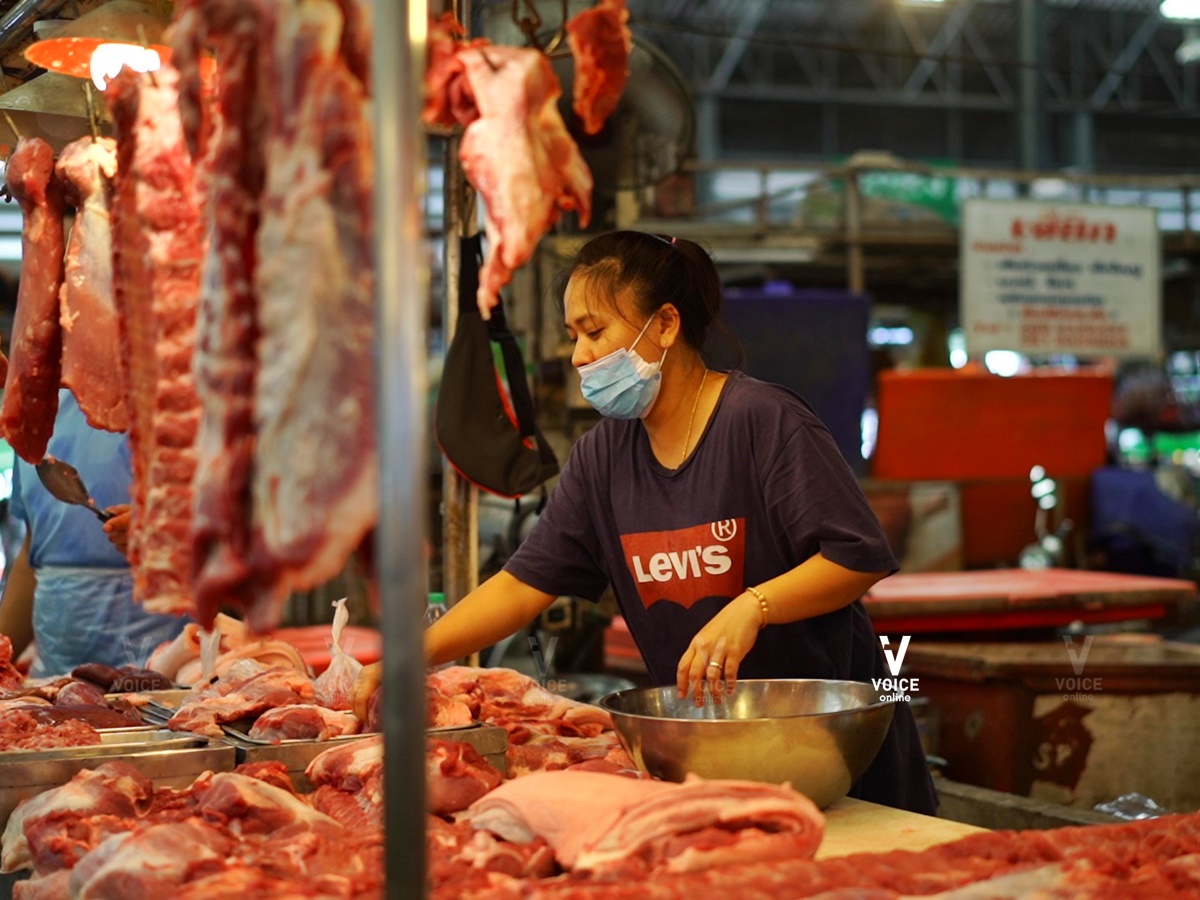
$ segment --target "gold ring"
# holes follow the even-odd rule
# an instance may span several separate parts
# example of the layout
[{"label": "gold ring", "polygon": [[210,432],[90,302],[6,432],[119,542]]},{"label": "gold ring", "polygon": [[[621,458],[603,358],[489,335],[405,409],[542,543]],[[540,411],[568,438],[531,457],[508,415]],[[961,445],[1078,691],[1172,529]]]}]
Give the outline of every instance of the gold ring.
[{"label": "gold ring", "polygon": [[706,665],[709,667],[723,668],[722,664],[712,661],[711,661]]}]

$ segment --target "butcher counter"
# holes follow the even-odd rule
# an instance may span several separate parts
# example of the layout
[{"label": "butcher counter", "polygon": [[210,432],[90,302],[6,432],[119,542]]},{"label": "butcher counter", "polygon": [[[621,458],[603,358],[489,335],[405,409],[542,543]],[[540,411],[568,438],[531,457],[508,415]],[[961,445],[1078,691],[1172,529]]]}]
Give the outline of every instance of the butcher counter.
[{"label": "butcher counter", "polygon": [[825,810],[825,836],[816,854],[817,859],[841,856],[862,852],[884,852],[892,850],[919,850],[985,830],[976,826],[892,808],[847,797],[835,802]]}]

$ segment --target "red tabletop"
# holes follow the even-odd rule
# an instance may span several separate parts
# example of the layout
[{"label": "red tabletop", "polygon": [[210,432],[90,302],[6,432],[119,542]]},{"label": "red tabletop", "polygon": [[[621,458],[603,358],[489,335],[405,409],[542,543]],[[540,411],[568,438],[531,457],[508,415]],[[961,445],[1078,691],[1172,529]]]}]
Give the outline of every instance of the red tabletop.
[{"label": "red tabletop", "polygon": [[1197,588],[1193,581],[1106,572],[1060,569],[1037,570],[1001,569],[976,571],[896,574],[878,583],[863,600],[874,623],[907,633],[941,631],[980,630],[1033,627],[1051,627],[1077,621],[1092,623],[1163,617],[1169,608],[1195,600]]}]

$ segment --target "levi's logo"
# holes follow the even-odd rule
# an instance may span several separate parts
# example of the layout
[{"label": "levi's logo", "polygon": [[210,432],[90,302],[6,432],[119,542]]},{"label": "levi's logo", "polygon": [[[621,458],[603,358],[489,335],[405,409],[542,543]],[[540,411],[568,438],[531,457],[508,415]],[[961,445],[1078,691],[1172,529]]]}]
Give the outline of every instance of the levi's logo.
[{"label": "levi's logo", "polygon": [[621,539],[628,568],[634,578],[643,605],[647,608],[660,599],[688,608],[703,598],[713,596],[735,597],[744,588],[744,519],[729,519],[676,530],[623,535]]}]

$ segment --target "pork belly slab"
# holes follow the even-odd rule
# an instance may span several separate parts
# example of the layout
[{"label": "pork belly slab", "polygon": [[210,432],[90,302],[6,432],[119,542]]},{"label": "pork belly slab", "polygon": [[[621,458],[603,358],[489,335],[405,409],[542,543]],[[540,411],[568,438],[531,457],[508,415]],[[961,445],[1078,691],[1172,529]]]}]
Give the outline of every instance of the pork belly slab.
[{"label": "pork belly slab", "polygon": [[520,844],[542,837],[553,849],[560,864],[568,870],[631,876],[688,871],[738,861],[812,857],[824,834],[824,818],[810,800],[789,787],[738,781],[690,779],[682,785],[585,771],[538,772],[505,783],[474,803],[466,813],[474,826]]},{"label": "pork belly slab", "polygon": [[117,167],[117,151],[114,139],[85,137],[67,145],[61,152],[55,170],[75,215],[67,248],[64,282],[60,294],[60,323],[62,327],[62,384],[71,390],[91,427],[119,433],[129,428],[125,396],[122,354],[116,352],[120,335],[113,280],[113,253],[111,211],[112,183]]},{"label": "pork belly slab", "polygon": [[22,268],[0,413],[0,431],[20,458],[36,466],[43,458],[56,421],[62,366],[62,333],[59,315],[59,292],[64,278],[64,224],[65,201],[54,171],[54,155],[51,146],[40,138],[22,138],[8,160],[5,172],[9,191],[19,203],[24,217],[22,237]]}]

